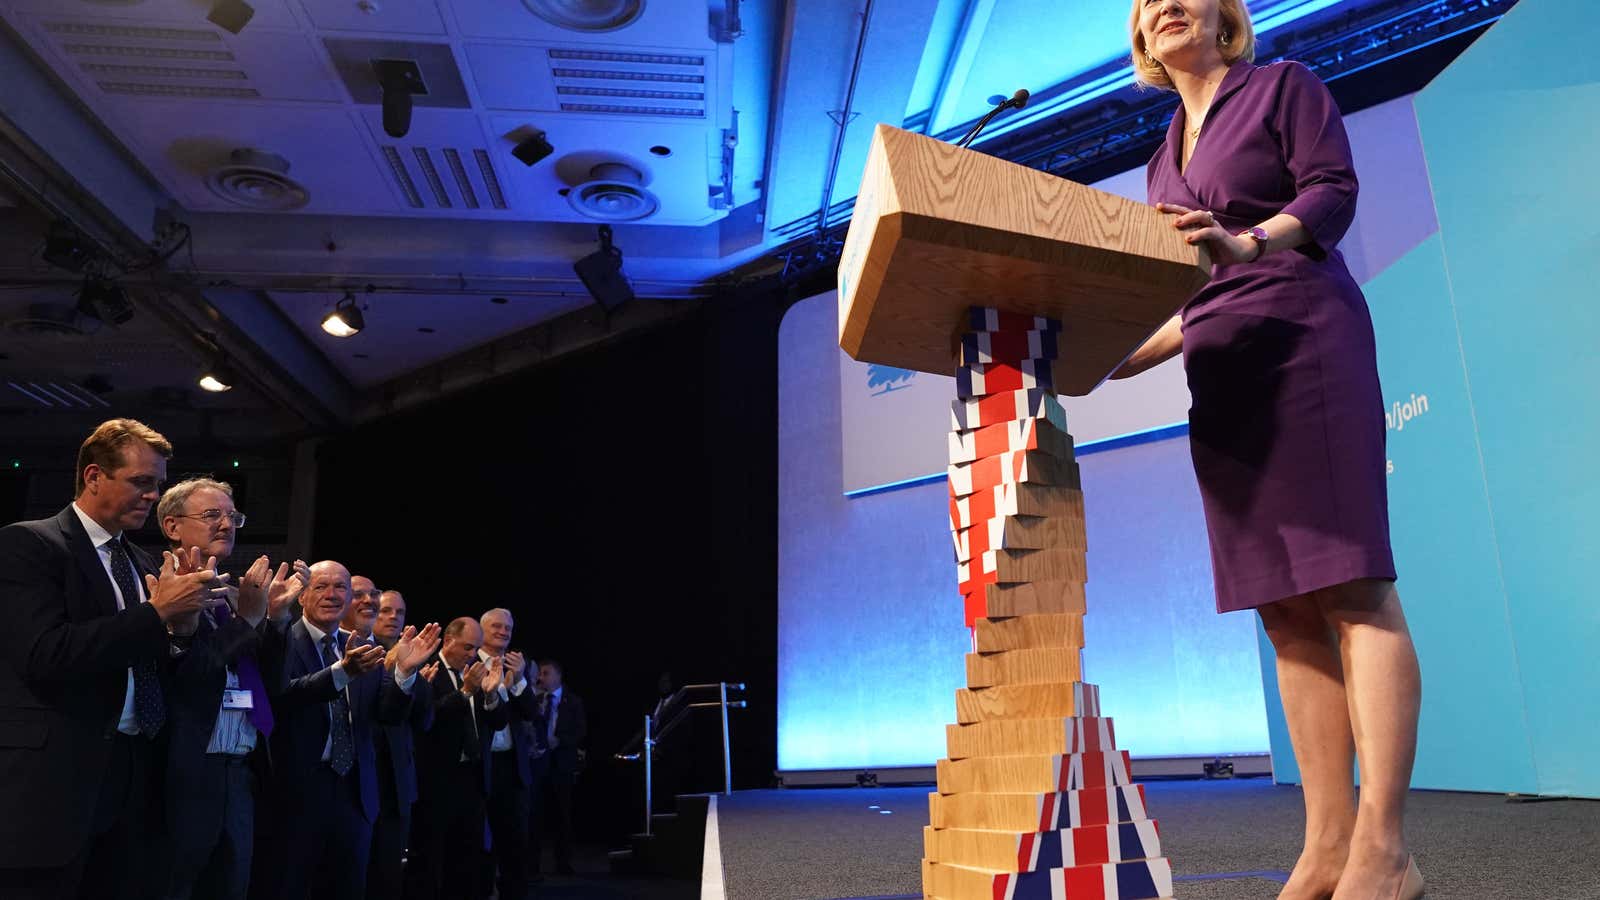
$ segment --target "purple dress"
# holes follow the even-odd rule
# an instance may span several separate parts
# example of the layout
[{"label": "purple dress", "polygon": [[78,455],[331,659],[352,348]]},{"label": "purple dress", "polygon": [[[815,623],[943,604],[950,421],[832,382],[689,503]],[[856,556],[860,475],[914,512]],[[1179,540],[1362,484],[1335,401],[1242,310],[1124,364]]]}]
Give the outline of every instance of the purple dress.
[{"label": "purple dress", "polygon": [[1395,579],[1387,511],[1385,430],[1371,319],[1364,297],[1335,248],[1354,217],[1358,183],[1341,117],[1327,89],[1307,68],[1292,61],[1259,67],[1240,61],[1228,70],[1214,98],[1187,170],[1179,171],[1185,110],[1176,111],[1164,144],[1148,166],[1149,200],[1211,211],[1222,227],[1236,233],[1282,212],[1295,216],[1313,236],[1305,246],[1264,256],[1258,262],[1215,266],[1212,280],[1182,308],[1184,362],[1192,398],[1189,441],[1209,530],[1218,612],[1251,608],[1358,578]]}]

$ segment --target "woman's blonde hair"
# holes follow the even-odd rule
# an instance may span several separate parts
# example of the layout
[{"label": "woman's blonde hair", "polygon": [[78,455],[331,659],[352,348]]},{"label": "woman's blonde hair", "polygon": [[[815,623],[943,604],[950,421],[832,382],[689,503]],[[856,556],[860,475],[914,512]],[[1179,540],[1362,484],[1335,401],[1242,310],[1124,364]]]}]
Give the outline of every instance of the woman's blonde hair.
[{"label": "woman's blonde hair", "polygon": [[[1255,37],[1248,10],[1243,0],[1218,0],[1220,50],[1223,60],[1230,65],[1239,60],[1253,61],[1255,54]],[[1148,56],[1144,37],[1139,26],[1144,0],[1133,0],[1130,18],[1131,56],[1136,82],[1143,85],[1168,90],[1174,89],[1162,63]]]}]

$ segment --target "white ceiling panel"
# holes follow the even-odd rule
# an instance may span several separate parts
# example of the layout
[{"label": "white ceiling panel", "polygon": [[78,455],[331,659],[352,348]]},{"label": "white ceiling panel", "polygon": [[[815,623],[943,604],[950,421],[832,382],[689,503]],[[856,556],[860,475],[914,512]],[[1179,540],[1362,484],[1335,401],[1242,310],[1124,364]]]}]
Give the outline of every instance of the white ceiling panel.
[{"label": "white ceiling panel", "polygon": [[367,134],[384,162],[384,172],[397,201],[409,212],[420,214],[434,213],[457,217],[481,216],[504,218],[522,211],[505,189],[504,178],[511,145],[487,140],[478,116],[469,110],[418,108],[413,113],[411,129],[405,138],[392,138],[383,130],[381,109],[367,107],[359,114],[366,126]]},{"label": "white ceiling panel", "polygon": [[435,0],[322,0],[301,0],[305,13],[315,28],[327,31],[351,31],[396,34],[441,35],[445,33],[444,21]]},{"label": "white ceiling panel", "polygon": [[206,174],[227,161],[235,149],[253,149],[284,157],[290,166],[287,175],[307,188],[310,201],[299,211],[309,213],[338,211],[368,214],[392,214],[404,211],[381,176],[379,165],[353,116],[343,108],[296,105],[270,105],[264,116],[262,106],[190,101],[147,100],[126,111],[123,138],[141,150],[140,157],[186,208],[225,212],[241,209],[218,197],[206,186]]},{"label": "white ceiling panel", "polygon": [[670,225],[701,225],[726,217],[726,210],[713,209],[710,202],[710,163],[716,146],[701,125],[672,121],[607,120],[566,115],[492,119],[492,129],[508,150],[511,141],[506,137],[529,125],[544,131],[555,152],[531,168],[503,156],[501,168],[514,193],[541,220],[583,222],[596,221],[575,211],[562,193],[591,180],[594,167],[613,162],[623,163],[641,174],[644,188],[660,200],[660,210],[639,224]]},{"label": "white ceiling panel", "polygon": [[109,20],[40,15],[27,20],[38,47],[56,62],[58,71],[78,86],[88,100],[112,107],[125,97],[167,96],[201,100],[248,102],[259,100],[338,101],[342,98],[323,55],[308,36],[298,32],[250,28],[239,36],[207,28],[151,28],[146,22],[139,25],[113,24]]},{"label": "white ceiling panel", "polygon": [[[109,25],[123,24],[129,20],[137,20],[141,23],[160,23],[210,28],[207,17],[211,4],[202,0],[9,0],[9,5],[17,9],[99,21]],[[255,12],[246,29],[296,29],[300,27],[288,0],[249,0]]]},{"label": "white ceiling panel", "polygon": [[506,295],[504,304],[494,303],[490,297],[439,296],[412,294],[387,294],[357,295],[363,305],[366,328],[351,338],[335,338],[322,331],[320,323],[340,299],[340,294],[272,293],[273,301],[354,385],[368,387],[594,302],[586,295],[539,297]]},{"label": "white ceiling panel", "polygon": [[591,6],[642,7],[641,14],[625,27],[601,31],[585,31],[559,27],[531,11],[534,7],[574,9],[583,6],[566,0],[445,0],[451,8],[459,34],[471,38],[569,43],[610,47],[621,44],[641,44],[658,47],[711,48],[715,42],[712,36],[713,17],[723,4],[706,0],[637,0],[636,4],[620,0]]}]

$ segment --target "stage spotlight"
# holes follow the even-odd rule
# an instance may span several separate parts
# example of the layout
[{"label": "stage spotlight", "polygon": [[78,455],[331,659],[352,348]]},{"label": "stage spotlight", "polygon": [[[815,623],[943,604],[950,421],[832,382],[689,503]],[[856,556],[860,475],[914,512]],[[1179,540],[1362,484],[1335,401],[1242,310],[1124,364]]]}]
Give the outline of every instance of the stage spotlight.
[{"label": "stage spotlight", "polygon": [[134,317],[134,308],[125,291],[114,282],[97,279],[90,279],[85,281],[78,295],[78,312],[82,315],[119,326],[125,324]]},{"label": "stage spotlight", "polygon": [[386,133],[393,138],[403,138],[409,133],[413,109],[413,95],[426,95],[427,90],[416,62],[409,60],[378,59],[371,62],[382,92],[383,125]]},{"label": "stage spotlight", "polygon": [[551,155],[554,149],[547,139],[545,132],[541,131],[533,131],[531,135],[517,143],[512,152],[514,156],[526,166],[532,166]]},{"label": "stage spotlight", "polygon": [[347,292],[331,312],[326,315],[321,323],[322,329],[330,335],[341,338],[347,338],[355,335],[365,328],[364,316],[353,295]]},{"label": "stage spotlight", "polygon": [[607,224],[598,228],[599,247],[597,251],[582,258],[574,264],[574,270],[590,294],[608,314],[634,298],[634,292],[622,271],[623,255],[621,250],[612,244],[612,229]]},{"label": "stage spotlight", "polygon": [[255,9],[243,0],[217,0],[212,6],[207,17],[208,21],[234,34],[239,34],[255,14]]},{"label": "stage spotlight", "polygon": [[203,370],[198,379],[198,386],[205,391],[213,393],[223,393],[233,389],[235,382],[235,376],[221,361]]}]

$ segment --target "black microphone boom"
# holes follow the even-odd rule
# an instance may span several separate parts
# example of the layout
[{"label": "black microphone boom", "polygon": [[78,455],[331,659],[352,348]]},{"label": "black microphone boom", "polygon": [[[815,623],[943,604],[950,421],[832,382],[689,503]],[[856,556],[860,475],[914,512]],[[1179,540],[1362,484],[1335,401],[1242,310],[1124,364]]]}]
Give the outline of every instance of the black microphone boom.
[{"label": "black microphone boom", "polygon": [[1027,89],[1018,89],[1012,96],[998,104],[981,118],[955,145],[959,147],[967,147],[992,120],[1008,109],[1014,108],[1019,110],[1025,107],[1031,96]]}]

